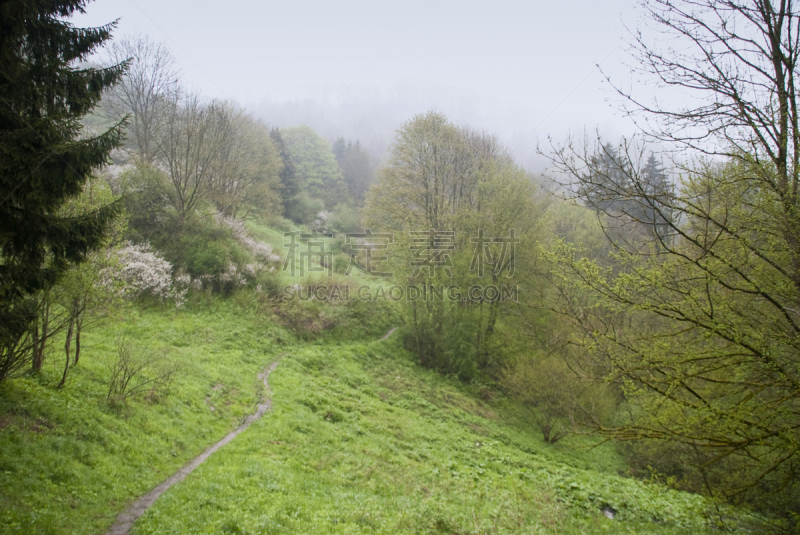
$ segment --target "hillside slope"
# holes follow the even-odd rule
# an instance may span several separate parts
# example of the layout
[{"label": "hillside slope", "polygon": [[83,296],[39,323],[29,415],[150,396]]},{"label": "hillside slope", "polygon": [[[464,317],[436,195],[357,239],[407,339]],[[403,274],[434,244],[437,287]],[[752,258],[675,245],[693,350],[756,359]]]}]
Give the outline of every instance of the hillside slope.
[{"label": "hillside slope", "polygon": [[[619,476],[628,468],[609,443],[593,449],[590,439],[572,436],[554,445],[545,444],[522,410],[487,388],[469,386],[419,367],[401,344],[402,328],[384,341],[376,333],[369,342],[320,341],[305,345],[258,310],[243,306],[248,300],[196,299],[183,310],[160,307],[127,310],[126,316],[87,333],[83,358],[62,390],[55,387],[60,377],[59,355],[52,354],[42,377],[23,377],[0,384],[0,533],[103,534],[121,511],[238,425],[255,407],[263,391],[257,374],[280,355],[287,354],[269,378],[273,410],[217,452],[187,478],[167,491],[135,525],[132,533],[564,533],[700,533],[714,530],[721,517],[727,530],[743,533],[749,529],[742,514],[725,508],[719,512],[704,498]],[[140,396],[117,404],[107,402],[109,369],[116,357],[116,341],[121,331],[138,348],[155,353],[180,366],[167,395]],[[602,514],[607,506],[618,512],[612,521]]]},{"label": "hillside slope", "polygon": [[[223,437],[253,411],[263,388],[257,375],[276,358],[283,345],[294,339],[286,331],[229,301],[215,300],[176,310],[172,307],[153,307],[144,310],[130,309],[121,318],[85,333],[81,363],[72,370],[64,388],[57,389],[64,357],[55,346],[40,377],[23,377],[0,383],[0,534],[82,534],[103,533],[127,504],[157,485],[206,448]],[[147,392],[121,403],[107,402],[110,368],[116,360],[118,338],[123,332],[135,354],[150,354],[179,367],[166,395],[151,395]]]},{"label": "hillside slope", "polygon": [[[617,476],[622,461],[608,448],[587,449],[575,438],[553,446],[544,444],[513,408],[498,401],[486,402],[462,385],[416,366],[394,336],[385,342],[298,347],[290,351],[270,378],[274,410],[160,499],[136,524],[135,534],[224,533],[684,533],[718,532],[718,513],[707,499]],[[726,528],[742,533],[748,530],[742,521],[723,509]],[[602,514],[604,506],[618,511],[613,521]]]}]

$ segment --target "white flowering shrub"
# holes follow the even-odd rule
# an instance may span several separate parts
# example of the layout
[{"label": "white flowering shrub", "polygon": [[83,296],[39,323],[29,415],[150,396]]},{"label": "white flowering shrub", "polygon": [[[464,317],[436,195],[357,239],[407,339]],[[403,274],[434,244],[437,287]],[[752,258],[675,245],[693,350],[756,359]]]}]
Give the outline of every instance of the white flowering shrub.
[{"label": "white flowering shrub", "polygon": [[222,224],[231,229],[234,238],[260,262],[281,262],[281,257],[273,253],[271,245],[256,240],[249,236],[244,226],[244,222],[227,217],[220,213],[218,213],[215,218]]},{"label": "white flowering shrub", "polygon": [[247,281],[243,274],[239,271],[235,264],[229,263],[226,271],[222,273],[219,277],[221,282],[232,282],[236,286],[246,285]]},{"label": "white flowering shrub", "polygon": [[117,252],[118,260],[113,277],[124,282],[124,291],[126,296],[132,299],[147,294],[152,295],[162,300],[173,298],[177,306],[181,306],[188,288],[191,284],[191,277],[184,273],[179,273],[174,282],[172,276],[172,265],[151,249],[149,244],[133,244],[129,243]]},{"label": "white flowering shrub", "polygon": [[184,287],[188,287],[192,284],[192,279],[190,275],[183,270],[180,270],[174,278],[174,282],[177,286]]},{"label": "white flowering shrub", "polygon": [[328,227],[330,217],[330,213],[325,211],[321,211],[317,214],[316,218],[312,224],[311,227],[321,232],[326,232],[329,230]]}]

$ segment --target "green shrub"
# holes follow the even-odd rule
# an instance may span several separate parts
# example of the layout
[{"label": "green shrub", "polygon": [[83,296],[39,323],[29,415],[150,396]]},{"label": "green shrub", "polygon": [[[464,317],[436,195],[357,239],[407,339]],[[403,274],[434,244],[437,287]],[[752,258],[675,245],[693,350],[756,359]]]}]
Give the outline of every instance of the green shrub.
[{"label": "green shrub", "polygon": [[[461,379],[467,381],[474,379],[478,373],[480,365],[480,355],[474,332],[477,332],[478,311],[463,308],[458,304],[439,302],[430,303],[417,304],[416,319],[416,328],[409,329],[404,338],[405,347],[418,354],[420,364],[446,374],[455,374]],[[430,311],[425,306],[431,306]]]},{"label": "green shrub", "polygon": [[316,198],[312,198],[307,192],[302,192],[294,197],[284,201],[286,209],[286,216],[293,221],[300,224],[311,224],[316,218],[318,213],[324,210],[325,206],[323,201]]},{"label": "green shrub", "polygon": [[126,238],[136,243],[149,242],[155,244],[165,242],[167,237],[176,231],[176,222],[174,216],[174,210],[169,209],[169,196],[168,179],[164,173],[150,166],[143,164],[139,164],[134,167],[122,173],[114,186],[115,193],[122,193],[125,205],[125,216],[128,222]]},{"label": "green shrub", "polygon": [[338,204],[331,213],[328,220],[329,227],[337,232],[344,233],[353,233],[362,231],[361,215],[360,211],[357,207],[347,204]]},{"label": "green shrub", "polygon": [[230,261],[229,256],[229,250],[224,242],[203,240],[203,236],[195,236],[193,235],[182,240],[182,247],[184,264],[189,274],[196,278],[207,275],[216,277],[225,272]]},{"label": "green shrub", "polygon": [[337,273],[343,273],[347,270],[350,265],[350,255],[343,253],[338,253],[333,256],[333,271]]},{"label": "green shrub", "polygon": [[271,271],[268,270],[260,272],[257,276],[255,282],[255,287],[257,291],[260,291],[270,298],[277,298],[281,296],[284,284],[282,279],[280,270],[277,268]]}]

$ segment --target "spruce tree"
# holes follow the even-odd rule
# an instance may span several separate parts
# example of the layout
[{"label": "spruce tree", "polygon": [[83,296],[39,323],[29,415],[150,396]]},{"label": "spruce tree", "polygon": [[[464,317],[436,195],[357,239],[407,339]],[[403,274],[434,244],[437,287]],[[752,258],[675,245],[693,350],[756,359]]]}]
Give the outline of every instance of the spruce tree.
[{"label": "spruce tree", "polygon": [[650,226],[652,231],[658,239],[658,243],[670,239],[670,224],[675,222],[672,208],[673,188],[666,171],[652,152],[640,173],[640,179],[642,194],[639,201],[641,214],[640,221]]},{"label": "spruce tree", "polygon": [[623,213],[627,207],[624,192],[630,188],[629,172],[622,157],[617,149],[611,143],[605,143],[589,161],[589,175],[581,182],[578,194],[589,206],[600,212],[617,216]]},{"label": "spruce tree", "polygon": [[297,202],[297,197],[301,192],[301,188],[296,168],[289,155],[288,148],[278,128],[272,128],[270,135],[278,150],[282,160],[283,166],[279,174],[280,182],[280,192],[284,207],[283,212],[284,217],[290,218],[294,213],[294,208]]},{"label": "spruce tree", "polygon": [[40,292],[48,290],[68,267],[82,261],[88,252],[100,245],[106,226],[119,210],[116,204],[76,217],[58,217],[59,208],[71,198],[80,193],[90,173],[106,162],[110,153],[121,141],[121,125],[116,125],[102,134],[91,136],[84,132],[80,119],[96,105],[103,91],[121,77],[126,67],[125,62],[109,68],[84,68],[79,65],[110,38],[115,22],[99,28],[79,29],[65,19],[76,12],[84,13],[87,0],[8,0],[0,2],[0,381],[28,362],[33,337],[30,333]]}]

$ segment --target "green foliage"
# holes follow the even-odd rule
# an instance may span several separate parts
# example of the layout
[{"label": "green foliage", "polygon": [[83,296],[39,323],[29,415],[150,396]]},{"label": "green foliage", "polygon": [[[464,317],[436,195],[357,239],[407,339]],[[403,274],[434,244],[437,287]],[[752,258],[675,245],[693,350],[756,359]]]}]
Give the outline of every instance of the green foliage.
[{"label": "green foliage", "polygon": [[324,339],[331,340],[351,340],[377,336],[397,324],[399,320],[396,305],[386,300],[371,302],[354,299],[321,300],[314,297],[316,288],[323,285],[326,290],[324,297],[328,297],[336,286],[340,296],[354,297],[358,291],[356,285],[346,277],[336,276],[332,278],[322,278],[308,277],[301,280],[291,299],[281,300],[274,310],[275,317],[278,323],[293,331],[297,337],[306,340]]},{"label": "green foliage", "polygon": [[213,162],[214,172],[209,197],[218,211],[228,217],[243,218],[252,213],[269,214],[278,213],[280,204],[280,175],[283,165],[282,156],[269,130],[252,116],[237,105],[226,103],[222,110],[223,120],[229,132]]},{"label": "green foliage", "polygon": [[460,193],[469,188],[476,177],[468,172],[471,162],[471,155],[458,129],[442,114],[432,111],[425,114],[420,114],[403,124],[396,133],[396,138],[390,149],[391,158],[379,172],[378,180],[368,194],[365,210],[369,224],[392,230],[424,229],[451,230],[453,213],[458,209],[458,202],[462,200]]},{"label": "green foliage", "polygon": [[278,271],[262,271],[257,277],[255,283],[256,289],[264,293],[268,298],[273,299],[280,297],[282,293],[284,282]]},{"label": "green foliage", "polygon": [[573,245],[557,242],[549,252],[554,278],[562,297],[557,307],[575,328],[570,341],[596,357],[595,366],[623,388],[628,405],[620,420],[600,427],[601,432],[620,438],[664,441],[663,451],[679,457],[684,467],[673,473],[691,487],[785,513],[797,509],[795,461],[797,457],[797,359],[796,316],[789,312],[798,300],[798,288],[793,275],[792,244],[784,226],[797,223],[785,220],[783,202],[775,192],[743,178],[758,171],[741,164],[699,167],[683,180],[674,204],[683,215],[676,239],[656,249],[621,244],[613,256],[613,270],[585,256]]},{"label": "green foliage", "polygon": [[281,135],[285,141],[289,157],[292,163],[302,191],[306,192],[314,198],[323,199],[326,207],[331,208],[344,199],[344,185],[342,173],[332,152],[330,144],[307,126],[299,126],[282,130]]},{"label": "green foliage", "polygon": [[167,208],[164,202],[164,195],[168,190],[163,185],[166,179],[159,171],[141,164],[123,176],[124,190],[130,192],[125,197],[128,204],[127,212],[131,214],[128,236],[135,241],[145,238],[179,271],[184,271],[193,278],[200,280],[215,291],[232,292],[234,283],[221,281],[220,277],[227,273],[233,264],[239,273],[249,264],[253,264],[258,260],[237,241],[231,228],[209,214],[186,221],[182,232],[178,233],[179,221],[174,212]]},{"label": "green foliage", "polygon": [[216,224],[210,220],[199,221],[183,236],[178,244],[176,253],[181,263],[193,277],[201,277],[205,275],[213,277],[217,277],[226,271],[230,263],[242,265],[247,261],[247,255],[234,240],[229,229]]},{"label": "green foliage", "polygon": [[352,205],[343,203],[335,206],[330,215],[327,222],[329,228],[338,233],[352,233],[361,232],[363,229],[360,210]]},{"label": "green foliage", "polygon": [[296,168],[289,153],[289,150],[278,128],[274,128],[270,131],[270,135],[280,156],[283,165],[279,174],[280,183],[279,192],[283,201],[283,210],[282,214],[284,217],[291,218],[289,209],[294,199],[301,191],[301,186]]},{"label": "green foliage", "polygon": [[[609,447],[574,450],[565,441],[552,447],[528,432],[524,419],[517,419],[510,404],[482,401],[461,383],[418,368],[392,338],[383,343],[313,346],[291,349],[270,377],[274,411],[204,463],[194,474],[159,500],[134,527],[137,535],[196,531],[252,533],[487,533],[719,533],[714,505],[702,497],[628,479],[614,473],[618,461]],[[754,529],[736,511],[722,507],[727,532],[746,533]],[[606,519],[600,510],[608,505],[618,511],[615,520]],[[586,444],[574,438],[572,446]]]},{"label": "green foliage", "polygon": [[[81,331],[92,323],[114,316],[124,307],[121,281],[114,280],[108,274],[115,269],[118,261],[117,253],[124,244],[123,239],[127,226],[124,218],[118,218],[108,230],[102,249],[90,253],[85,261],[67,271],[50,292],[46,292],[40,312],[41,325],[47,324],[50,337],[66,330],[64,370],[61,383],[66,381],[72,358],[73,339],[75,348],[73,365],[79,363],[81,344]],[[101,179],[89,179],[81,196],[72,199],[61,209],[61,215],[70,217],[98,209],[114,201],[114,197],[108,184]],[[43,340],[39,352],[43,358],[47,340]],[[35,352],[34,359],[38,356]]]},{"label": "green foliage", "polygon": [[375,168],[370,153],[362,147],[359,141],[352,142],[340,137],[335,140],[333,147],[333,152],[342,171],[344,180],[352,196],[358,201],[363,201],[365,193],[375,178]]},{"label": "green foliage", "polygon": [[573,427],[587,420],[596,421],[604,418],[616,408],[616,400],[608,385],[591,381],[591,378],[579,378],[561,355],[553,355],[545,356],[535,355],[519,358],[509,364],[504,371],[502,383],[506,388],[511,396],[529,409],[533,421],[542,433],[545,442],[554,443],[565,437]]},{"label": "green foliage", "polygon": [[[511,287],[530,277],[532,245],[539,232],[546,208],[529,176],[513,162],[506,149],[492,136],[457,128],[441,113],[430,112],[413,117],[398,130],[389,161],[380,171],[378,180],[369,190],[364,210],[365,227],[382,232],[393,231],[395,240],[389,262],[398,283],[420,289],[458,287],[459,296],[410,301],[404,309],[406,322],[414,326],[408,333],[407,347],[418,353],[420,363],[446,373],[454,373],[467,380],[482,374],[497,378],[507,353],[502,343],[495,343],[495,332],[514,303],[472,298],[468,293],[473,286]],[[431,231],[452,234],[447,243],[442,236],[441,244],[452,248],[437,253],[434,246],[411,241],[410,232]],[[408,268],[421,257],[413,258],[415,252],[437,257],[443,264]],[[494,239],[510,238],[513,232],[519,243],[500,247]],[[483,270],[474,262],[490,258]],[[487,237],[486,243],[476,244],[479,234]]]},{"label": "green foliage", "polygon": [[323,211],[325,207],[325,203],[320,199],[314,198],[308,193],[304,191],[297,195],[284,201],[286,217],[297,223],[311,225],[319,213]]},{"label": "green foliage", "polygon": [[194,236],[183,241],[182,245],[185,250],[184,256],[189,273],[196,277],[207,274],[213,276],[218,276],[226,270],[228,263],[228,250],[223,242],[217,241],[205,241],[202,236]]},{"label": "green foliage", "polygon": [[[247,310],[217,299],[204,302],[198,295],[179,311],[156,308],[139,312],[129,309],[125,318],[85,332],[86,347],[80,365],[72,369],[70,381],[62,388],[56,388],[62,370],[45,365],[40,377],[25,377],[3,382],[0,391],[0,533],[102,533],[129,502],[148,491],[238,425],[245,416],[253,413],[261,391],[256,375],[271,363],[291,335]],[[109,405],[106,400],[112,367],[117,357],[116,341],[121,330],[125,332],[135,351],[144,346],[169,362],[180,365],[180,372],[174,375],[168,395],[131,397],[125,404]]]},{"label": "green foliage", "polygon": [[150,242],[156,244],[166,242],[175,231],[174,213],[168,209],[171,202],[168,178],[163,172],[143,162],[137,162],[132,168],[124,171],[120,176],[118,187],[123,196],[125,207],[125,216],[128,222],[127,237],[135,243]]},{"label": "green foliage", "polygon": [[466,382],[476,378],[479,372],[479,351],[474,332],[479,329],[479,311],[465,308],[459,303],[440,303],[439,306],[429,307],[417,306],[415,303],[406,307],[406,315],[413,319],[413,329],[404,336],[405,347],[416,353],[420,364],[447,374],[451,372]]},{"label": "green foliage", "polygon": [[195,221],[191,223],[187,232],[181,236],[173,235],[177,240],[155,245],[158,249],[163,250],[167,259],[177,265],[186,268],[193,277],[208,275],[212,277],[217,276],[226,270],[229,262],[229,248],[235,246],[230,231],[209,219]]},{"label": "green foliage", "polygon": [[121,143],[118,128],[114,127],[96,137],[81,140],[83,133],[80,118],[92,110],[103,92],[122,75],[125,65],[118,65],[105,69],[75,68],[76,64],[90,56],[109,39],[113,25],[79,30],[64,19],[77,10],[82,11],[87,1],[75,0],[44,3],[4,2],[0,7],[0,63],[3,67],[0,85],[0,189],[3,193],[0,212],[0,381],[26,363],[30,345],[25,341],[26,332],[34,316],[32,295],[51,286],[68,267],[84,260],[87,254],[100,245],[107,225],[119,211],[115,203],[75,217],[58,216],[58,211],[69,199],[79,194],[91,172],[106,162],[110,151]]}]

